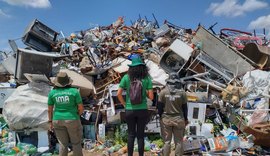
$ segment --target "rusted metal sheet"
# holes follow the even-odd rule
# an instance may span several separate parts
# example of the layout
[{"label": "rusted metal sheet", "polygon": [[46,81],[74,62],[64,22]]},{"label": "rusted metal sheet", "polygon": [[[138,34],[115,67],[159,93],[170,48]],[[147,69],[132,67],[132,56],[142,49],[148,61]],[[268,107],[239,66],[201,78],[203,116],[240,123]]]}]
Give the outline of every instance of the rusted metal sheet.
[{"label": "rusted metal sheet", "polygon": [[200,26],[197,30],[195,35],[192,41],[195,45],[199,43],[202,43],[202,47],[201,45],[202,50],[210,56],[236,75],[245,73],[250,70],[255,69],[254,68],[251,63],[253,63],[253,62],[244,56],[243,56],[236,50],[231,47],[226,43],[222,41],[222,40],[211,33],[204,28]]}]

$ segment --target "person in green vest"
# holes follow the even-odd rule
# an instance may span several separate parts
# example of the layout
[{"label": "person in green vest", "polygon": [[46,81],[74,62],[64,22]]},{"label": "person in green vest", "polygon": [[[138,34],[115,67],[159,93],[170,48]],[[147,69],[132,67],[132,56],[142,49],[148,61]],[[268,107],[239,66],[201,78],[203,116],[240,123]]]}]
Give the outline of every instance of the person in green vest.
[{"label": "person in green vest", "polygon": [[[128,156],[133,156],[134,142],[136,137],[137,139],[139,156],[143,156],[144,154],[144,139],[145,133],[144,133],[147,122],[148,116],[147,97],[151,100],[153,100],[153,91],[152,80],[151,80],[146,66],[142,61],[140,57],[136,57],[132,59],[132,64],[129,65],[129,69],[127,74],[123,76],[123,77],[120,82],[119,88],[117,94],[119,101],[124,105],[126,112],[125,117],[128,127]],[[138,99],[141,99],[141,103],[132,103],[131,96],[131,92],[130,90],[131,86],[131,82],[135,82],[133,81],[138,80],[141,82],[141,93],[142,93]],[[122,95],[124,89],[125,91],[126,89],[126,98],[124,99]]]},{"label": "person in green vest", "polygon": [[69,141],[72,145],[72,147],[74,156],[83,156],[81,143],[82,137],[82,127],[80,119],[80,115],[83,113],[84,109],[81,97],[79,92],[77,88],[71,87],[73,80],[68,76],[66,72],[59,72],[53,82],[55,87],[51,90],[48,96],[48,116],[50,125],[50,129],[54,128],[55,133],[58,141],[60,145],[59,154],[61,156],[68,156],[68,149]]}]

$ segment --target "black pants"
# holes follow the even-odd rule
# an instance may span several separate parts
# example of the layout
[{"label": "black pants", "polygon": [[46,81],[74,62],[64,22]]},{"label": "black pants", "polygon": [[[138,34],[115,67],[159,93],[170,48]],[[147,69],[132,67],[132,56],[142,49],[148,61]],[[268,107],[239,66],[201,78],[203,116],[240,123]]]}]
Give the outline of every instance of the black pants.
[{"label": "black pants", "polygon": [[139,156],[143,156],[144,154],[144,139],[145,133],[144,133],[147,121],[148,121],[148,111],[146,110],[126,110],[126,120],[128,127],[128,156],[133,156],[134,142],[136,136],[137,138],[138,144],[138,148]]}]

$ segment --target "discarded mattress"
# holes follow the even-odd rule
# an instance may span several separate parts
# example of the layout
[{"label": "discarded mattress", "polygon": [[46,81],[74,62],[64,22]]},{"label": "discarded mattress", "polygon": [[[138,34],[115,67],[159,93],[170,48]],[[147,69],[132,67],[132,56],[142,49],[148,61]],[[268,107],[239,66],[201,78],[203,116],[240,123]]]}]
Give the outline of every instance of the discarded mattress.
[{"label": "discarded mattress", "polygon": [[79,88],[80,89],[80,93],[82,97],[86,97],[91,95],[93,94],[95,89],[94,90],[94,86],[93,83],[86,78],[84,76],[77,73],[73,71],[66,69],[62,69],[59,71],[64,72],[66,72],[68,75],[73,81],[72,86],[75,87]]}]

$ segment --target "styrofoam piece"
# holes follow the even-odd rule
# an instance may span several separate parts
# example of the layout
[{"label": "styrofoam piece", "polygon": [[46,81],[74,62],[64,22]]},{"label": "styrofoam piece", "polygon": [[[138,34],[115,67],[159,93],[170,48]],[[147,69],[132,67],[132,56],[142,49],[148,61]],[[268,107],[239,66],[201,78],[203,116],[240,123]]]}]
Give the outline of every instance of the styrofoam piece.
[{"label": "styrofoam piece", "polygon": [[170,49],[176,53],[180,56],[186,61],[188,60],[191,55],[193,51],[193,48],[192,48],[184,42],[178,39],[176,39],[171,45],[169,48]]}]

